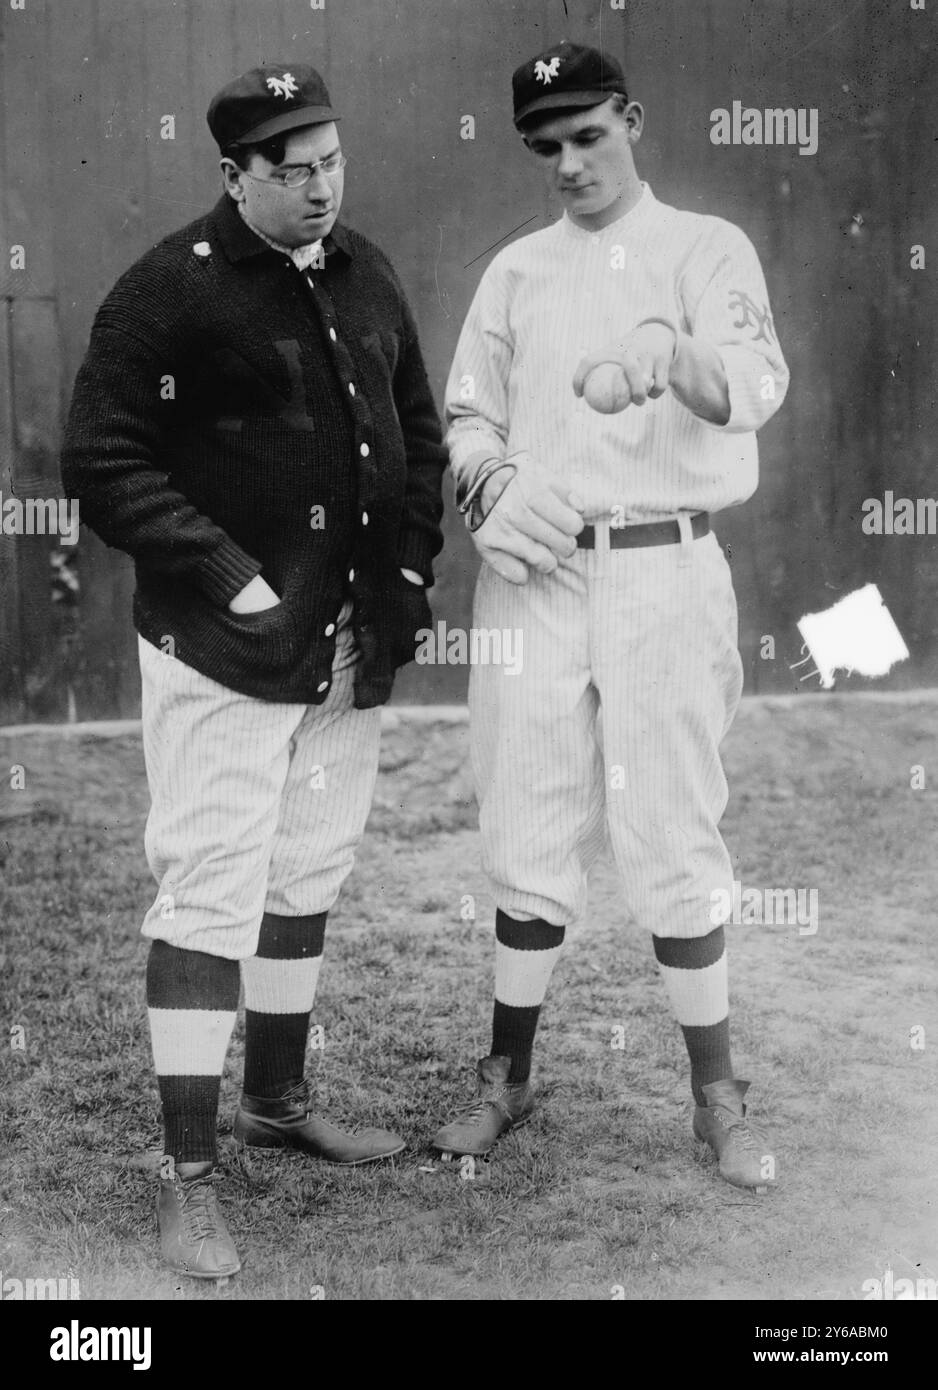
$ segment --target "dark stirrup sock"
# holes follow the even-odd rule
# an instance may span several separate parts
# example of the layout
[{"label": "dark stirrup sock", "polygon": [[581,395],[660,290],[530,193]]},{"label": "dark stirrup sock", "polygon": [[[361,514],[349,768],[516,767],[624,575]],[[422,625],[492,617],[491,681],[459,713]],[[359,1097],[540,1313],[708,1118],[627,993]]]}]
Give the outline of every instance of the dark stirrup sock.
[{"label": "dark stirrup sock", "polygon": [[323,954],[327,913],[298,917],[287,917],[266,913],[262,920],[256,955],[242,962],[246,1012],[244,1091],[247,1095],[264,1098],[278,1098],[304,1078],[308,1030]]},{"label": "dark stirrup sock", "polygon": [[690,939],[652,937],[654,950],[675,1017],[681,1026],[691,1065],[691,1086],[696,1103],[701,1106],[707,1104],[701,1087],[716,1080],[733,1079],[730,1051],[727,965],[723,925],[704,936]]},{"label": "dark stirrup sock", "polygon": [[153,1057],[162,1103],[165,1153],[179,1163],[217,1162],[217,1115],[221,1076],[237,1010],[239,989],[238,961],[183,949],[155,939],[151,944],[146,973],[146,992]]},{"label": "dark stirrup sock", "polygon": [[560,954],[565,932],[564,926],[555,926],[541,919],[518,922],[499,909],[496,916],[496,967],[491,1054],[511,1057],[510,1083],[526,1081],[530,1075],[532,1050],[540,1012],[554,966]]}]

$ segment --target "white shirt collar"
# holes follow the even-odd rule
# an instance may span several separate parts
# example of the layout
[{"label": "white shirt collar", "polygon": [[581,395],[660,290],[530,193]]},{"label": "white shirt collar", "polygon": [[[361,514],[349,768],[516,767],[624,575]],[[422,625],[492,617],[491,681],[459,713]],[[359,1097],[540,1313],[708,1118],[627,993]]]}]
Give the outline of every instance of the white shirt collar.
[{"label": "white shirt collar", "polygon": [[593,238],[614,234],[619,235],[633,231],[643,224],[658,204],[649,184],[643,181],[641,185],[642,192],[639,199],[630,210],[610,224],[597,231],[588,230],[575,223],[565,209],[561,221],[561,225],[567,233],[576,238]]}]

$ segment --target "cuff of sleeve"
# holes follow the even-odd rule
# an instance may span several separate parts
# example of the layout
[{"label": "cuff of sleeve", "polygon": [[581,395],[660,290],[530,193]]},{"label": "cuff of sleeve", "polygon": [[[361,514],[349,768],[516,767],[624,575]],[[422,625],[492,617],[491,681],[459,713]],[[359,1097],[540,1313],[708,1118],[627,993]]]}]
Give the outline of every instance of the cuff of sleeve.
[{"label": "cuff of sleeve", "polygon": [[398,557],[399,568],[412,570],[421,576],[426,587],[432,587],[434,580],[432,562],[435,552],[431,537],[425,532],[418,530],[411,530],[401,533]]},{"label": "cuff of sleeve", "polygon": [[710,429],[730,433],[755,432],[772,416],[782,402],[788,381],[780,381],[769,363],[764,357],[745,348],[732,345],[717,348],[725,370],[730,408],[729,418],[722,424],[704,421]]},{"label": "cuff of sleeve", "polygon": [[233,597],[238,593],[262,570],[263,566],[244,551],[232,540],[227,537],[206,558],[200,566],[198,572],[200,587],[210,601],[220,608],[227,607]]}]

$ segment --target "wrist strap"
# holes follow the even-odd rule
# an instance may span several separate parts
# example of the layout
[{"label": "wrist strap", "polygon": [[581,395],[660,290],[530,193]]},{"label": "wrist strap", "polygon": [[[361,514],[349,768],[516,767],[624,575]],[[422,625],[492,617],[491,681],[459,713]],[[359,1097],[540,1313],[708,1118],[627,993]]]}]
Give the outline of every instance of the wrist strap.
[{"label": "wrist strap", "polygon": [[[478,530],[497,505],[505,489],[484,514],[481,510],[481,488],[473,497],[470,510],[465,521],[470,532],[474,532]],[[512,473],[512,479],[517,473],[517,467],[514,463],[507,461],[499,461],[492,467],[487,470],[486,478],[482,480],[484,487],[484,482],[496,473],[505,469],[510,469]]]},{"label": "wrist strap", "polygon": [[461,494],[458,486],[456,500],[458,513],[464,515],[468,512],[473,503],[480,493],[489,477],[503,466],[503,459],[494,457],[482,461],[471,481],[463,489]]},{"label": "wrist strap", "polygon": [[644,319],[635,325],[636,329],[648,324],[660,324],[669,328],[672,332],[674,336],[674,349],[672,355],[672,364],[676,357],[679,340],[679,330],[675,322],[671,319],[659,316],[651,316]]},{"label": "wrist strap", "polygon": [[484,488],[486,478],[491,477],[492,469],[495,465],[503,462],[493,454],[489,459],[483,459],[471,478],[462,478],[456,485],[456,509],[460,516],[465,516],[473,501]]}]

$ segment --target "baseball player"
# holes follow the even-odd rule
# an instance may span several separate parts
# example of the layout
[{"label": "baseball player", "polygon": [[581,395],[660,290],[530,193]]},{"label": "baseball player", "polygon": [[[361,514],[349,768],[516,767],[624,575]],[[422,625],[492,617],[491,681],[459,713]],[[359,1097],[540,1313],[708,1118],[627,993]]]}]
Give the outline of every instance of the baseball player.
[{"label": "baseball player", "polygon": [[353,862],[372,799],[378,763],[379,708],[389,697],[396,667],[414,658],[417,632],[431,619],[425,592],[441,542],[441,480],[446,454],[410,310],[392,266],[376,246],[340,222],[345,158],[327,88],[311,66],[273,64],[254,69],[227,85],[211,102],[207,121],[220,148],[224,190],[214,209],[158,244],[123,275],[100,308],[75,388],[63,457],[64,486],[100,537],[134,556],[145,757],[152,802],[145,847],[159,890],[142,926],[148,939],[147,1004],[166,1137],[157,1213],[164,1258],[174,1270],[197,1277],[227,1276],[240,1262],[215,1199],[216,1123],[220,1081],[243,979],[246,1009],[244,1088],[233,1131],[250,1146],[292,1147],[342,1165],[364,1163],[400,1152],[404,1140],[382,1129],[346,1134],[313,1113],[303,1065],[328,913]]},{"label": "baseball player", "polygon": [[713,892],[731,886],[732,870],[718,827],[728,795],[718,749],[735,713],[742,686],[735,599],[728,565],[710,527],[710,513],[745,501],[758,483],[755,433],[782,404],[788,380],[757,255],[747,237],[728,221],[668,207],[637,176],[633,155],[643,127],[643,108],[627,96],[623,72],[610,55],[564,42],[517,68],[513,80],[515,124],[565,205],[562,220],[501,250],[482,277],[461,334],[447,388],[448,442],[460,503],[483,561],[475,594],[474,625],[523,632],[524,670],[510,680],[494,665],[473,667],[470,690],[471,746],[484,858],[497,906],[492,1054],[479,1062],[477,1096],[432,1142],[442,1151],[479,1155],[531,1113],[530,1058],[540,1009],[568,926],[585,912],[587,872],[608,834],[622,882],[622,913],[647,930],[689,1054],[695,1135],[713,1148],[725,1180],[760,1189],[774,1181],[774,1159],[745,1116],[748,1082],[734,1078],[730,1055],[724,926],[712,916]]}]

